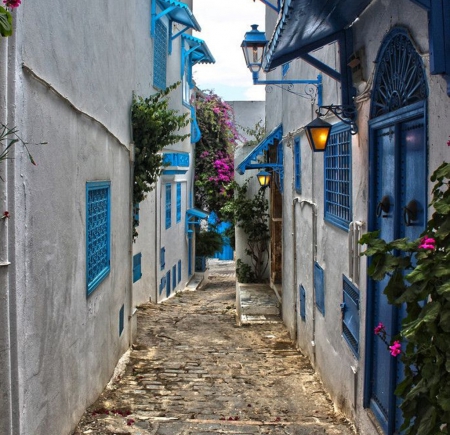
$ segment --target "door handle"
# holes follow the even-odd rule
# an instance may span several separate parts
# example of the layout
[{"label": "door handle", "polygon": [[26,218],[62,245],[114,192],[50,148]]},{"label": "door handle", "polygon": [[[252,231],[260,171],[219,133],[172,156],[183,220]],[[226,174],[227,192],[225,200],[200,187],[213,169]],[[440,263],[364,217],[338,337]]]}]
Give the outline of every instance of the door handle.
[{"label": "door handle", "polygon": [[376,210],[376,216],[378,217],[382,216],[383,218],[387,218],[390,210],[391,204],[390,199],[388,195],[384,195],[378,204]]},{"label": "door handle", "polygon": [[413,225],[413,221],[416,221],[418,217],[419,207],[419,202],[414,199],[413,198],[403,209],[403,216],[404,222],[406,226],[411,226]]}]

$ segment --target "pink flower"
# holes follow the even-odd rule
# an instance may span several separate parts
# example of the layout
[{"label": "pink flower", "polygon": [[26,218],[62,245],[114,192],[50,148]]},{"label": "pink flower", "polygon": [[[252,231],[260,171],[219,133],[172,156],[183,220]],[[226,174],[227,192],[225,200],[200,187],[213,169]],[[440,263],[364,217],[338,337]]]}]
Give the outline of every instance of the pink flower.
[{"label": "pink flower", "polygon": [[374,331],[375,335],[379,335],[381,333],[385,331],[385,327],[383,323],[380,322],[377,327],[374,328]]},{"label": "pink flower", "polygon": [[401,352],[401,343],[398,341],[394,341],[393,345],[391,346],[389,346],[391,356],[395,357],[399,355]]},{"label": "pink flower", "polygon": [[421,242],[418,247],[420,249],[427,249],[434,250],[436,246],[435,245],[436,242],[434,238],[430,238],[426,236],[423,238],[422,238]]},{"label": "pink flower", "polygon": [[3,0],[3,3],[8,7],[12,8],[16,8],[20,6],[21,2],[21,0]]}]

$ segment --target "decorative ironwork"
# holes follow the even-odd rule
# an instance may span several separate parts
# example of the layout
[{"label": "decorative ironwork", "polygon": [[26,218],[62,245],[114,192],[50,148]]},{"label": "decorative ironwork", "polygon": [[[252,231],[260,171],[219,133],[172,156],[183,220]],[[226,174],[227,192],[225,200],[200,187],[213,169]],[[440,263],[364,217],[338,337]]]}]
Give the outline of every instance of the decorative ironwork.
[{"label": "decorative ironwork", "polygon": [[[322,117],[326,116],[329,112],[333,113],[336,117],[346,124],[350,126],[350,130],[352,135],[357,134],[358,128],[356,122],[355,123],[357,113],[355,105],[330,105],[328,106],[320,106],[316,112],[318,117]],[[323,110],[327,111],[324,113],[320,112]]]},{"label": "decorative ironwork", "polygon": [[422,60],[413,45],[410,38],[405,30],[401,29],[394,29],[386,38],[377,60],[378,66],[374,82],[374,87],[371,112],[372,118],[380,116],[384,114],[392,112],[401,108],[426,99],[428,95],[428,90],[425,72]]},{"label": "decorative ironwork", "polygon": [[320,93],[319,89],[321,88],[321,84],[304,84],[303,89],[299,91],[295,91],[294,88],[295,83],[291,83],[286,85],[282,85],[276,84],[266,85],[265,90],[266,93],[272,93],[274,87],[280,88],[284,91],[291,93],[302,98],[309,99],[311,104],[315,104],[317,100],[318,102],[320,97],[319,93]]}]

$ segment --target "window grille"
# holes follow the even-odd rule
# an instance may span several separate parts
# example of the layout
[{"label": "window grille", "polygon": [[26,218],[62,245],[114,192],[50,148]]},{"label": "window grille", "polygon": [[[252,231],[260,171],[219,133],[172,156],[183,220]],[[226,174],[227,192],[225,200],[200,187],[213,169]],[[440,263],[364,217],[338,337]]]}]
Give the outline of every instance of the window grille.
[{"label": "window grille", "polygon": [[300,194],[301,192],[301,160],[300,143],[300,139],[296,138],[294,142],[294,163],[295,167],[294,170],[295,184],[295,188],[296,192]]},{"label": "window grille", "polygon": [[176,219],[177,223],[181,221],[181,194],[182,188],[181,183],[177,183],[177,200]]},{"label": "window grille", "polygon": [[91,294],[100,283],[110,273],[110,182],[90,182],[86,184],[86,257],[87,291],[87,295]]},{"label": "window grille", "polygon": [[325,316],[325,299],[324,272],[320,265],[316,262],[314,265],[314,285],[316,305],[319,311]]},{"label": "window grille", "polygon": [[359,355],[359,326],[360,322],[359,303],[359,291],[347,277],[343,276],[343,302],[341,306],[342,312],[342,327],[343,335],[356,357]]},{"label": "window grille", "polygon": [[351,167],[351,139],[349,125],[341,124],[337,127],[333,127],[332,133],[324,155],[325,179],[324,185],[325,187],[325,219],[339,227],[348,230],[348,226],[352,219],[351,184],[352,180]]},{"label": "window grille", "polygon": [[168,229],[171,227],[171,210],[172,206],[171,189],[171,184],[166,184],[166,217],[166,221],[165,228]]},{"label": "window grille", "polygon": [[153,76],[153,85],[160,89],[165,89],[166,87],[167,54],[168,50],[168,44],[167,27],[161,20],[156,21],[154,43],[154,53]]},{"label": "window grille", "polygon": [[140,253],[133,255],[133,283],[137,281],[142,277],[141,268],[141,260],[142,254]]}]

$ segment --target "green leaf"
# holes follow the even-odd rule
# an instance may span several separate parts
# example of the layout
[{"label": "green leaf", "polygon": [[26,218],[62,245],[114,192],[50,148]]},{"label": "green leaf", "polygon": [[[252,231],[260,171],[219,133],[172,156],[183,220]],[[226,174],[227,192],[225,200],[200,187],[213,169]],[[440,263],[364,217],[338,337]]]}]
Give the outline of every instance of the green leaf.
[{"label": "green leaf", "polygon": [[0,6],[0,35],[4,37],[7,37],[12,35],[12,16],[10,12],[4,8],[5,7]]}]

